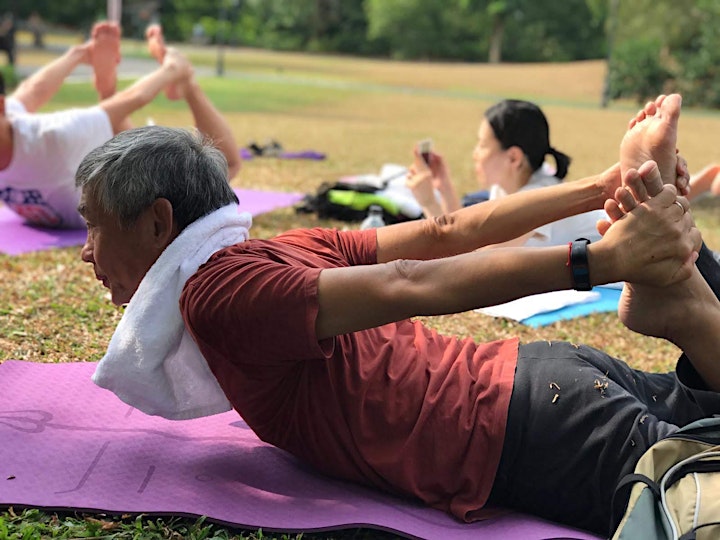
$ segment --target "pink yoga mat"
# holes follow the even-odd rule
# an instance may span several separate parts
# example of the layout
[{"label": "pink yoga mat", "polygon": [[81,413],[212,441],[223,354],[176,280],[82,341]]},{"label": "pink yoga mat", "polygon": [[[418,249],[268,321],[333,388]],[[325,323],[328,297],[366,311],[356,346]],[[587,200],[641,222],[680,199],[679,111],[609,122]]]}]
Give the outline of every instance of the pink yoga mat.
[{"label": "pink yoga mat", "polygon": [[483,522],[464,525],[442,512],[366,488],[321,476],[289,455],[260,441],[235,412],[187,421],[173,421],[147,416],[121,402],[110,392],[96,387],[89,379],[96,366],[92,363],[42,364],[6,360],[0,367],[0,506],[90,510],[102,512],[202,516],[222,524],[269,531],[308,532],[361,526],[390,531],[409,538],[454,540],[487,539],[534,540],[556,538],[591,540],[597,536],[523,515],[511,514]]},{"label": "pink yoga mat", "polygon": [[[21,218],[4,205],[0,204],[0,252],[9,255],[13,255],[42,250],[83,245],[86,238],[86,230],[63,230],[43,228],[26,225]],[[254,216],[280,208],[292,205],[302,199],[303,194],[256,190],[234,189],[240,201],[240,210],[249,212]]]}]

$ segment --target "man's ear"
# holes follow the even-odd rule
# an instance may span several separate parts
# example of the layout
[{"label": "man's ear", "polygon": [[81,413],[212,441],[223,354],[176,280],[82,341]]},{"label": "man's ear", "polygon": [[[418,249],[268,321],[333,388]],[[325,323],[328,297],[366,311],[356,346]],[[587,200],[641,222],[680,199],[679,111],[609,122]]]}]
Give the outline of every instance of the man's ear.
[{"label": "man's ear", "polygon": [[4,108],[6,107],[5,102],[5,95],[1,94],[0,95],[0,116],[5,116],[6,109]]},{"label": "man's ear", "polygon": [[164,248],[172,242],[178,234],[177,225],[174,219],[173,208],[169,200],[162,198],[157,198],[151,206],[151,216],[153,228],[153,238],[156,244]]}]

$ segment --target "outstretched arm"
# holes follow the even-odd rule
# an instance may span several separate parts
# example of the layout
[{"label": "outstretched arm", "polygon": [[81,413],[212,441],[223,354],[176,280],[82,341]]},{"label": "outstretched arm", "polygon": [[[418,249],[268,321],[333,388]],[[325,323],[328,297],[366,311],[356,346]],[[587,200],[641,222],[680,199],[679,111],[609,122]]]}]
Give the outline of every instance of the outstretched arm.
[{"label": "outstretched arm", "polygon": [[[319,338],[368,328],[417,315],[433,315],[453,313],[505,302],[524,296],[555,290],[570,289],[573,285],[571,271],[567,266],[568,246],[555,246],[546,248],[502,248],[478,251],[447,257],[441,255],[431,260],[400,260],[381,264],[328,269],[321,272],[319,280],[319,308],[316,329]],[[693,268],[693,253],[699,249],[700,237],[689,216],[678,206],[675,187],[666,186],[658,196],[632,210],[627,218],[616,221],[602,240],[587,246],[591,285],[620,281],[632,281],[664,286],[687,279]],[[362,305],[363,309],[353,310],[347,306]],[[377,231],[379,242],[381,234],[383,228]]]},{"label": "outstretched arm", "polygon": [[71,47],[62,55],[32,74],[21,83],[11,96],[21,102],[27,111],[33,113],[37,111],[55,95],[65,80],[77,66],[90,61],[91,42],[89,41],[83,44]]},{"label": "outstretched arm", "polygon": [[241,165],[241,160],[238,147],[230,126],[224,117],[217,109],[201,88],[194,78],[190,78],[185,86],[181,86],[181,90],[190,109],[197,129],[204,135],[211,139],[224,155],[228,163],[229,174],[227,179],[231,179],[239,172]]},{"label": "outstretched arm", "polygon": [[[232,179],[239,171],[241,164],[240,154],[230,126],[222,115],[216,108],[191,74],[191,76],[176,84],[170,84],[165,89],[165,93],[168,99],[175,100],[184,97],[191,111],[196,128],[205,136],[212,140],[215,145],[224,155],[228,164],[228,180]],[[162,26],[154,24],[145,29],[149,52],[159,63],[164,64],[168,57],[176,56],[187,62],[176,50],[167,47],[164,38]]]},{"label": "outstretched arm", "polygon": [[189,79],[192,75],[192,69],[186,58],[174,49],[169,49],[162,64],[154,71],[138,80],[134,84],[100,103],[100,107],[105,111],[109,118],[115,135],[126,128],[128,116],[148,104],[169,85],[180,83]]},{"label": "outstretched arm", "polygon": [[430,259],[463,253],[489,245],[502,243],[521,236],[547,223],[592,210],[601,209],[606,199],[612,197],[620,182],[619,165],[614,165],[601,174],[572,182],[567,182],[539,189],[518,192],[502,198],[477,204],[437,218],[412,221],[377,229],[377,244],[378,262],[386,262],[396,259]]}]

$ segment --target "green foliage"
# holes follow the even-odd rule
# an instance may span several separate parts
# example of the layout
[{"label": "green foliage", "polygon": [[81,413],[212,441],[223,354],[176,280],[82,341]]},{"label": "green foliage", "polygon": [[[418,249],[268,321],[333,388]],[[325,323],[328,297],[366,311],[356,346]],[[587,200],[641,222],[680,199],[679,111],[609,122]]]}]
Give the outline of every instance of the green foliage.
[{"label": "green foliage", "polygon": [[503,60],[517,62],[553,61],[553,62],[602,58],[605,54],[604,12],[591,12],[587,0],[565,0],[561,2],[535,2],[521,0],[510,16],[506,17],[505,38],[503,48]]},{"label": "green foliage", "polygon": [[[615,97],[631,96],[641,100],[658,91],[671,89],[683,92],[685,103],[720,107],[720,17],[720,0],[405,0],[162,0],[156,4],[168,41],[190,41],[198,24],[202,28],[206,41],[281,50],[329,52],[410,59],[485,61],[490,56],[504,62],[556,62],[603,58],[612,52],[610,94]],[[90,0],[0,0],[0,12],[13,11],[20,22],[36,10],[48,24],[87,31],[92,22],[105,16],[106,1]],[[124,0],[122,23],[125,37],[139,37],[152,16],[146,0]]]},{"label": "green foliage", "polygon": [[473,15],[472,10],[462,8],[459,2],[450,1],[445,4],[432,0],[367,0],[366,7],[369,22],[368,33],[369,39],[383,39],[388,43],[393,57],[400,59],[463,58],[469,49],[474,52],[473,57],[477,58],[477,40],[477,15]]},{"label": "green foliage", "polygon": [[602,57],[604,53],[604,11],[591,12],[586,0],[566,0],[562,2],[529,0],[452,0],[445,2],[434,0],[367,0],[370,39],[387,39],[394,56],[401,58],[431,58],[477,60],[486,59],[493,35],[500,41],[502,59],[509,61],[559,61]]},{"label": "green foliage", "polygon": [[19,78],[13,66],[8,64],[0,67],[0,72],[2,75],[5,85],[5,91],[8,95],[19,83]]},{"label": "green foliage", "polygon": [[661,42],[657,39],[636,39],[626,41],[617,46],[613,55],[610,80],[611,98],[634,97],[640,104],[661,93],[670,73],[664,66],[660,59]]},{"label": "green foliage", "polygon": [[610,80],[612,97],[635,97],[641,102],[662,92],[673,91],[682,92],[685,105],[720,107],[720,10],[720,4],[715,0],[638,0],[632,3],[620,4],[617,39],[611,61]]},{"label": "green foliage", "polygon": [[695,18],[697,23],[695,31],[684,47],[676,53],[678,66],[676,80],[676,87],[683,95],[684,103],[691,105],[699,105],[720,108],[720,4],[715,0],[699,0],[697,5],[700,16]]}]

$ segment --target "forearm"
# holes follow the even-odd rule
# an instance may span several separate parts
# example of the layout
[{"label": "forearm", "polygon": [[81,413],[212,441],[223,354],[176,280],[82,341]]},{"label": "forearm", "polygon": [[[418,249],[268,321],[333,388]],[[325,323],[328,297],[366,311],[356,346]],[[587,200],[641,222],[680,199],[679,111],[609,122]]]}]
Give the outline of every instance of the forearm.
[{"label": "forearm", "polygon": [[684,284],[683,289],[674,296],[665,291],[660,292],[670,299],[663,308],[669,312],[674,306],[680,306],[678,313],[667,327],[664,337],[679,347],[687,356],[697,371],[709,387],[716,391],[720,391],[720,370],[717,352],[720,348],[720,302],[706,281],[700,276],[699,272],[695,272]]},{"label": "forearm", "polygon": [[224,117],[216,108],[194,79],[188,83],[185,92],[185,98],[193,116],[197,129],[212,140],[217,147],[224,155],[228,163],[229,179],[233,178],[241,168],[241,161],[238,147],[235,138],[229,125]]},{"label": "forearm", "polygon": [[683,338],[675,343],[687,356],[697,371],[709,387],[716,392],[720,392],[720,371],[718,367],[718,356],[717,352],[720,348],[720,308],[716,307],[712,310],[708,307],[699,315],[697,311],[692,313],[693,328],[685,334]]},{"label": "forearm", "polygon": [[424,217],[432,219],[440,216],[445,213],[441,204],[434,198],[425,202],[418,201],[420,203]]},{"label": "forearm", "polygon": [[130,115],[151,102],[165,87],[174,82],[177,75],[173,67],[162,67],[143,77],[127,88],[102,101],[100,106],[108,115],[115,134],[121,132],[127,124]]},{"label": "forearm", "polygon": [[609,195],[606,185],[613,181],[614,175],[619,175],[619,167],[615,166],[600,175],[538,189],[519,192],[503,198],[471,206],[433,220],[423,220],[378,229],[378,262],[384,262],[400,258],[409,259],[430,259],[463,253],[488,245],[502,243],[521,236],[545,224],[577,214],[601,208]]},{"label": "forearm", "polygon": [[13,93],[13,97],[21,102],[28,112],[35,112],[48,102],[57,92],[65,80],[83,60],[86,54],[79,45],[69,48],[64,54],[35,72],[23,81]]},{"label": "forearm", "polygon": [[[546,248],[505,248],[487,251],[477,251],[447,258],[428,261],[405,260],[382,264],[322,270],[319,282],[319,310],[316,328],[320,339],[340,334],[369,328],[415,316],[449,314],[502,303],[533,294],[573,288],[571,270],[566,266],[568,246],[555,246]],[[603,266],[594,272],[596,282],[609,282],[616,279],[611,266]],[[361,310],[348,309],[348,306],[364,306]]]},{"label": "forearm", "polygon": [[439,191],[442,199],[442,209],[444,213],[452,213],[462,208],[460,200],[455,189],[454,185],[450,179],[448,179],[447,184],[443,186]]}]

